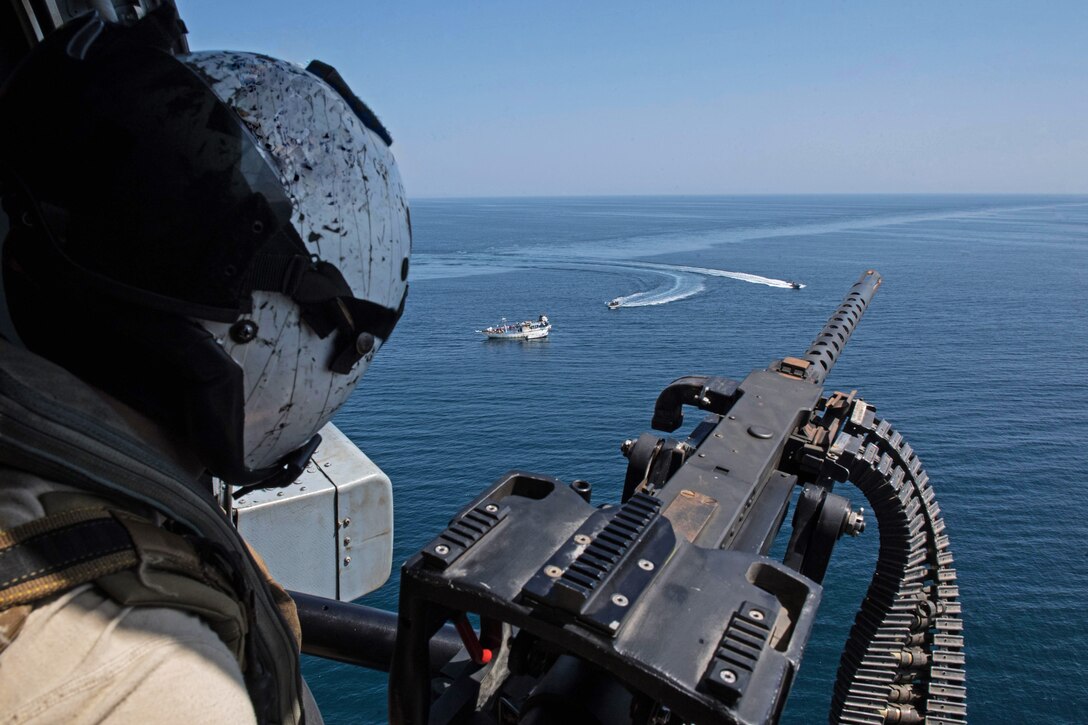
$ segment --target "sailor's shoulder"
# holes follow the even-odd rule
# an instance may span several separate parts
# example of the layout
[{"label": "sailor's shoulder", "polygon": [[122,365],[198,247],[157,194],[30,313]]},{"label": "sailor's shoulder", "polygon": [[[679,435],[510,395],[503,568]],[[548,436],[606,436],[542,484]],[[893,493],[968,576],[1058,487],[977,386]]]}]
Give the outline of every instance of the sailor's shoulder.
[{"label": "sailor's shoulder", "polygon": [[254,714],[238,662],[212,629],[197,616],[171,607],[122,607],[91,584],[78,587],[33,610],[16,640],[0,656],[0,664],[7,674],[0,681],[0,711],[33,722],[255,722]]}]

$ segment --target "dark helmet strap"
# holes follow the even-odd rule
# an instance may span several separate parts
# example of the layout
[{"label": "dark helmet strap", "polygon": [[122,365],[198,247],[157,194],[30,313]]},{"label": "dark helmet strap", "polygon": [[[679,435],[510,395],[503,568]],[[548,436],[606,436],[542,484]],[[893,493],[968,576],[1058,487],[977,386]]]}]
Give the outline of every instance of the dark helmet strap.
[{"label": "dark helmet strap", "polygon": [[387,340],[397,322],[403,313],[407,292],[406,288],[397,309],[393,310],[359,298],[336,298],[336,303],[342,320],[354,323],[350,326],[344,325],[340,329],[336,342],[333,356],[330,362],[330,369],[335,373],[348,374],[357,362],[374,349],[375,337]]},{"label": "dark helmet strap", "polygon": [[334,372],[347,375],[358,360],[374,348],[374,337],[387,341],[403,312],[404,296],[395,310],[355,296],[339,269],[331,263],[299,254],[267,254],[256,257],[247,274],[248,289],[282,292],[299,304],[303,320],[322,340],[336,331],[335,349],[328,366]]},{"label": "dark helmet strap", "polygon": [[323,339],[336,330],[355,327],[355,322],[338,302],[342,299],[352,299],[353,295],[350,287],[337,267],[328,262],[318,260],[305,267],[297,277],[294,289],[286,292],[301,306],[303,320]]}]

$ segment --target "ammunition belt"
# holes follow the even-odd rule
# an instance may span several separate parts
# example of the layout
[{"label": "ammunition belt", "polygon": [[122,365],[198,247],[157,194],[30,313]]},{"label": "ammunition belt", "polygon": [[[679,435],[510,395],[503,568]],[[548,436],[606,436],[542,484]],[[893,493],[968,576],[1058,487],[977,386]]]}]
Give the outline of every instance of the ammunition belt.
[{"label": "ammunition belt", "polygon": [[848,471],[850,479],[868,499],[878,522],[880,545],[876,569],[845,646],[833,694],[830,718],[835,723],[966,723],[965,655],[961,611],[952,554],[935,493],[918,457],[888,421],[876,418],[874,408],[853,398],[827,455]]}]

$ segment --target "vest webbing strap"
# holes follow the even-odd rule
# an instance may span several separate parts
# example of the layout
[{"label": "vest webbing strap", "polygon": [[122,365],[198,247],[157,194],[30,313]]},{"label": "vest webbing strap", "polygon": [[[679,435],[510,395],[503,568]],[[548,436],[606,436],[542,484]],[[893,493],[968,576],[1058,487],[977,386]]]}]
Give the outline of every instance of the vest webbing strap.
[{"label": "vest webbing strap", "polygon": [[113,573],[137,566],[140,557],[126,527],[105,509],[96,507],[71,510],[39,519],[9,530],[0,530],[0,610],[37,601]]},{"label": "vest webbing strap", "polygon": [[[238,601],[240,595],[212,558],[206,561],[192,541],[133,513],[106,505],[84,504],[76,508],[62,509],[11,530],[0,530],[0,653],[16,636],[31,608],[47,598],[90,582],[121,606],[169,607],[198,615],[212,628],[244,668],[246,662],[245,641],[251,626],[244,605]],[[52,497],[53,506],[63,505],[64,495]]]}]

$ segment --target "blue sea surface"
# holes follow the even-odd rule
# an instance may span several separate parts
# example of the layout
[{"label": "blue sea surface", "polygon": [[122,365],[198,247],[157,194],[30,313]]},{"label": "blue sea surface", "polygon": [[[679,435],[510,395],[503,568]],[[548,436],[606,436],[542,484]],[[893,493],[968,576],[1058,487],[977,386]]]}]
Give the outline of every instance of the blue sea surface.
[{"label": "blue sea surface", "polygon": [[[885,281],[827,383],[827,390],[857,390],[902,432],[922,458],[938,495],[956,558],[967,640],[969,707],[971,722],[1078,722],[1088,714],[1088,689],[1081,660],[1088,641],[1088,475],[1084,433],[1088,408],[1088,198],[1008,196],[707,197],[418,200],[412,206],[415,241],[405,317],[335,422],[390,475],[394,485],[396,540],[393,577],[362,603],[394,610],[399,565],[443,529],[451,516],[500,475],[513,468],[593,482],[595,503],[619,500],[626,464],[618,444],[647,430],[657,393],[676,377],[699,372],[739,378],[783,355],[801,355],[861,272],[875,267]],[[877,534],[873,526],[862,537],[839,541],[830,566],[818,620],[782,721],[792,723],[825,722],[839,655],[876,560]],[[386,722],[385,675],[307,657],[303,669],[329,723]],[[473,331],[500,321],[534,318],[545,312],[555,327],[544,342],[487,342]],[[836,491],[864,504],[857,490],[844,485]],[[786,280],[803,281],[803,290],[789,290]]]}]

